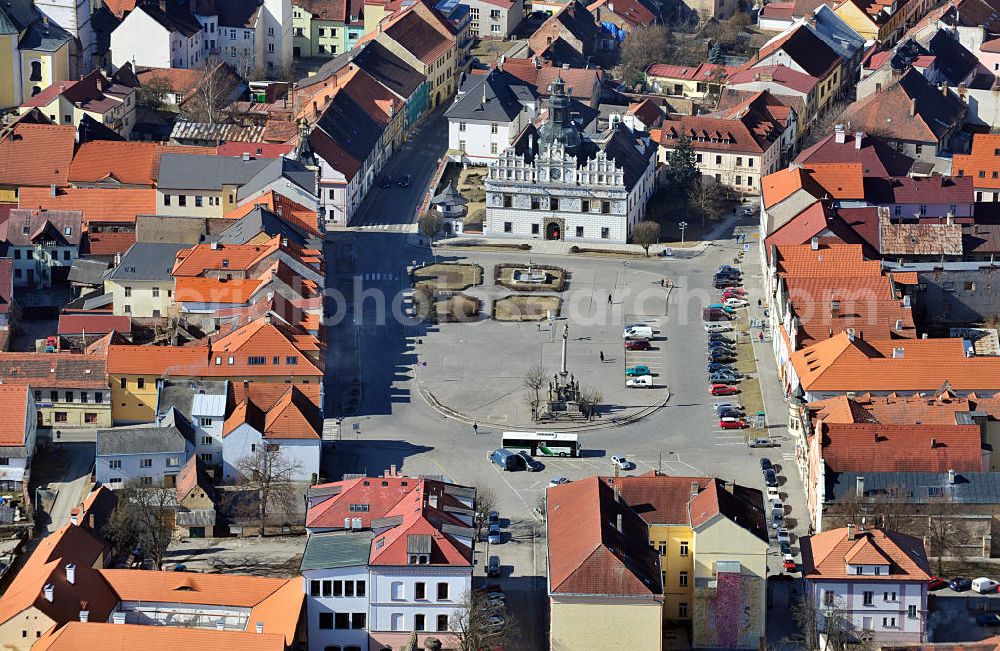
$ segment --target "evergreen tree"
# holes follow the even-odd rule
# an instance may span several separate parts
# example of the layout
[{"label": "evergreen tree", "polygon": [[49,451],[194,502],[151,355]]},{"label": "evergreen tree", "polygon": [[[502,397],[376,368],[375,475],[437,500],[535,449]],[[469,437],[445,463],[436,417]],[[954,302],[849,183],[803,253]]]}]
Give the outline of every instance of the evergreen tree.
[{"label": "evergreen tree", "polygon": [[686,135],[682,135],[677,141],[676,147],[668,154],[667,167],[665,174],[669,191],[677,198],[686,202],[688,198],[700,179],[700,173],[696,165],[696,156],[691,147],[690,139]]},{"label": "evergreen tree", "polygon": [[710,63],[719,65],[724,64],[725,60],[724,54],[719,43],[715,41],[709,50],[708,55],[708,60]]}]

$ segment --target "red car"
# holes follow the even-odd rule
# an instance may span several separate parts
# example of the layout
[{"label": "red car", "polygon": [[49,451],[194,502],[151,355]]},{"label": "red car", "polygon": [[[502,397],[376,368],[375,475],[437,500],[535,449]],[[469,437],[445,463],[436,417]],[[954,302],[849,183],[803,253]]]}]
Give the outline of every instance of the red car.
[{"label": "red car", "polygon": [[719,427],[722,429],[742,429],[746,427],[746,424],[744,420],[733,418],[724,418],[719,420]]},{"label": "red car", "polygon": [[741,288],[729,288],[724,291],[722,295],[723,300],[730,298],[745,298],[747,293]]},{"label": "red car", "polygon": [[650,344],[649,340],[643,339],[630,339],[625,341],[625,346],[626,350],[650,350]]},{"label": "red car", "polygon": [[932,576],[928,582],[928,590],[933,591],[938,590],[944,588],[948,586],[948,581],[940,577],[936,576]]},{"label": "red car", "polygon": [[797,568],[795,561],[791,559],[785,559],[783,562],[783,567],[785,571],[791,572],[795,572]]},{"label": "red car", "polygon": [[709,390],[711,395],[716,396],[720,396],[733,395],[739,393],[739,389],[734,386],[723,384],[713,384]]}]

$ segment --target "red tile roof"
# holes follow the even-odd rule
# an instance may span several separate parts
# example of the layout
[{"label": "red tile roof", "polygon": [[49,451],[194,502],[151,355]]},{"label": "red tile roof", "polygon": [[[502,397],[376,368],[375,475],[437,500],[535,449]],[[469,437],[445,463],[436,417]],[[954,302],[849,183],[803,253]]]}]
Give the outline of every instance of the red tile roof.
[{"label": "red tile roof", "polygon": [[768,524],[762,491],[726,482],[714,477],[703,491],[691,499],[688,505],[691,528],[697,531],[720,516],[743,528],[760,539],[766,547],[769,541]]},{"label": "red tile roof", "polygon": [[257,158],[277,158],[291,152],[294,148],[294,144],[283,144],[252,142],[227,142],[218,146],[216,150],[217,155],[222,156],[240,156],[246,152]]},{"label": "red tile roof", "polygon": [[741,106],[739,110],[726,115],[686,116],[672,113],[666,117],[659,130],[661,147],[672,148],[677,139],[684,136],[690,138],[692,148],[696,150],[742,152],[750,154],[761,154],[769,150],[780,138],[785,126],[776,122],[766,110],[762,110],[757,101],[762,96],[758,93]]},{"label": "red tile roof", "polygon": [[0,354],[0,380],[5,384],[23,385],[29,384],[35,389],[108,389],[107,361],[103,356],[87,355],[64,352],[52,353],[6,352]]},{"label": "red tile roof", "polygon": [[861,147],[857,148],[856,137],[859,132],[845,130],[843,143],[836,143],[836,134],[831,134],[796,156],[795,162],[809,165],[820,163],[861,163],[864,177],[906,177],[913,163],[913,159],[899,152],[882,139],[861,133]]},{"label": "red tile roof", "polygon": [[[547,492],[547,520],[549,563],[549,593],[554,594],[595,594],[604,596],[647,597],[662,594],[659,558],[656,552],[649,544],[648,526],[636,512],[624,502],[616,499],[612,488],[598,477],[591,477],[549,488]],[[621,517],[621,531],[616,525]]]},{"label": "red tile roof", "polygon": [[687,524],[689,520],[687,505],[692,496],[706,487],[712,480],[707,477],[679,477],[663,475],[654,471],[635,477],[606,477],[602,478],[608,485],[618,490],[623,498],[648,525]]},{"label": "red tile roof", "polygon": [[154,186],[158,177],[160,157],[165,153],[176,153],[206,155],[215,155],[215,147],[195,147],[175,145],[164,145],[150,142],[134,141],[91,141],[82,144],[76,153],[69,168],[69,181],[76,184],[85,183],[116,182],[123,185]]},{"label": "red tile roof", "polygon": [[4,138],[0,139],[0,185],[49,187],[50,185],[65,186],[70,172],[77,131],[72,126],[17,123]]},{"label": "red tile roof", "polygon": [[112,256],[119,253],[125,253],[136,241],[136,232],[88,232],[85,237],[82,249],[82,254],[96,256]]},{"label": "red tile roof", "polygon": [[54,196],[49,188],[37,188],[25,187],[19,193],[19,208],[25,208],[58,210],[79,210],[83,212],[84,224],[102,223],[135,224],[137,214],[152,215],[156,213],[156,191],[151,189],[107,188],[63,188],[58,190]]},{"label": "red tile roof", "polygon": [[735,71],[729,76],[727,85],[734,87],[744,84],[761,83],[776,84],[804,94],[809,94],[819,82],[818,78],[782,65],[773,65],[771,66],[761,66],[753,68]]},{"label": "red tile roof", "polygon": [[132,331],[131,316],[118,316],[99,314],[61,314],[58,321],[58,334],[63,336],[78,335],[85,333],[89,335],[104,335],[113,331],[128,334]]},{"label": "red tile roof", "polygon": [[808,74],[821,80],[824,79],[840,66],[841,60],[838,54],[828,45],[804,25],[800,25],[784,35],[777,38],[764,46],[748,61],[740,69],[744,70],[756,67],[757,63],[765,62],[774,54],[780,50]]},{"label": "red tile roof", "polygon": [[[852,528],[844,527],[801,538],[802,564],[802,576],[809,580],[820,580],[894,582],[904,581],[925,582],[930,578],[929,566],[923,543],[917,538],[879,528]],[[851,559],[882,564],[888,560],[889,574],[868,574],[858,576],[847,567]]]},{"label": "red tile roof", "polygon": [[264,281],[263,279],[238,279],[191,277],[182,277],[175,279],[175,293],[174,298],[177,303],[200,303],[217,304],[217,303],[242,305],[250,299]]},{"label": "red tile roof", "polygon": [[29,392],[29,387],[22,385],[1,385],[0,390],[0,413],[4,414],[3,423],[0,427],[0,446],[21,447],[25,445],[25,437],[27,424]]},{"label": "red tile roof", "polygon": [[702,63],[695,66],[688,66],[660,63],[656,63],[648,66],[644,72],[647,76],[696,81],[708,81],[717,79],[726,80],[728,76],[737,71],[737,67],[708,63]]},{"label": "red tile roof", "polygon": [[968,177],[976,188],[1000,189],[1000,134],[986,134],[980,133],[974,135],[970,154],[954,154],[952,165],[952,172],[955,176]]},{"label": "red tile roof", "polygon": [[92,621],[86,623],[72,621],[42,637],[32,647],[33,651],[77,651],[84,648],[90,651],[119,651],[125,649],[141,649],[145,651],[175,651],[181,648],[221,649],[245,651],[285,651],[285,639],[280,635],[269,633],[257,634],[254,630],[240,631],[134,624],[120,624]]},{"label": "red tile roof", "polygon": [[966,472],[979,472],[984,470],[979,425],[929,425],[862,423],[853,424],[823,423],[821,455],[828,467],[837,472],[945,472],[951,469]]},{"label": "red tile roof", "polygon": [[223,436],[227,436],[244,423],[248,424],[267,439],[320,439],[322,431],[322,417],[319,406],[297,388],[289,385],[276,385],[285,388],[284,392],[277,400],[264,404],[245,399],[236,405],[224,423]]}]

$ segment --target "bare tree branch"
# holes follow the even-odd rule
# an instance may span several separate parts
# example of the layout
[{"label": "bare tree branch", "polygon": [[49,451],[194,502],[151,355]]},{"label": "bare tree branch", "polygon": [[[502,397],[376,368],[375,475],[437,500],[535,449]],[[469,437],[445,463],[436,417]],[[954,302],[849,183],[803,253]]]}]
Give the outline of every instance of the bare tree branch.
[{"label": "bare tree branch", "polygon": [[301,464],[287,457],[278,446],[267,444],[260,444],[255,452],[238,460],[236,465],[240,478],[239,484],[256,492],[258,497],[257,512],[259,523],[258,535],[263,538],[267,516],[275,512],[290,512],[296,508],[298,496],[292,480],[301,470]]},{"label": "bare tree branch", "polygon": [[114,546],[119,554],[128,554],[137,548],[141,549],[143,556],[151,558],[158,570],[174,533],[174,517],[176,497],[173,489],[160,486],[144,486],[135,481],[129,481],[119,492],[117,504],[111,515],[104,534]]},{"label": "bare tree branch", "polygon": [[546,370],[541,364],[537,364],[528,371],[523,379],[523,385],[528,391],[528,402],[532,410],[532,417],[537,420],[541,403],[541,390],[545,385],[548,378],[548,374]]}]

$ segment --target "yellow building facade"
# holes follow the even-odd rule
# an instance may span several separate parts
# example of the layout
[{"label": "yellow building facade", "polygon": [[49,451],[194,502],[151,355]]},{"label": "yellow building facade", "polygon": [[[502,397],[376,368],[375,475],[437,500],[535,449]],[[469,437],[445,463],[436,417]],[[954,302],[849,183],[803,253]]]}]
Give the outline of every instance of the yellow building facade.
[{"label": "yellow building facade", "polygon": [[657,598],[638,598],[610,597],[601,598],[558,596],[550,597],[550,650],[555,651],[578,651],[582,649],[616,651],[627,649],[658,651],[663,648],[662,623],[663,602]]},{"label": "yellow building facade", "polygon": [[834,13],[850,27],[866,40],[877,40],[885,44],[892,44],[898,36],[902,28],[905,15],[905,11],[897,11],[884,20],[876,21],[853,1],[843,2],[834,9]]},{"label": "yellow building facade", "polygon": [[26,99],[38,94],[42,90],[55,83],[69,79],[70,75],[69,56],[69,43],[53,51],[31,50],[21,50],[20,55],[22,90],[22,97]]},{"label": "yellow building facade", "polygon": [[690,620],[693,598],[694,572],[694,534],[688,525],[661,525],[651,524],[649,528],[650,544],[659,553],[665,601],[663,615],[666,620]]},{"label": "yellow building facade", "polygon": [[0,108],[10,108],[16,106],[20,103],[19,90],[19,80],[15,78],[15,73],[18,69],[19,53],[17,48],[18,36],[16,29],[4,30],[0,24]]}]

